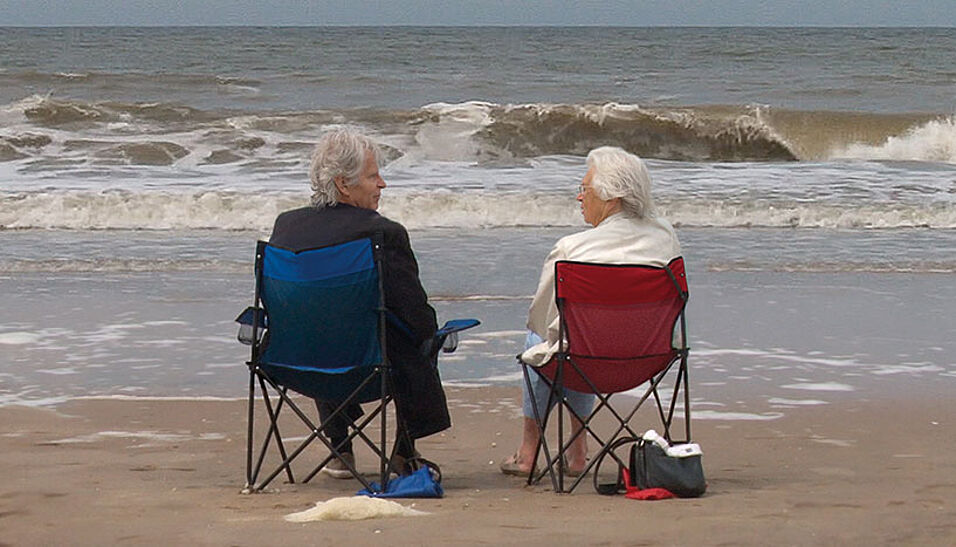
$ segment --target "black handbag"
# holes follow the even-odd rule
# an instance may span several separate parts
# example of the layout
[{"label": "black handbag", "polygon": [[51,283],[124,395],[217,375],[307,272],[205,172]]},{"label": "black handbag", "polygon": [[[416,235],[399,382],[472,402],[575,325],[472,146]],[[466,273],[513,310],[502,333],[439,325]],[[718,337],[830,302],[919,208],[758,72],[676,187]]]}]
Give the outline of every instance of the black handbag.
[{"label": "black handbag", "polygon": [[[634,489],[663,488],[679,497],[699,497],[706,491],[706,484],[701,459],[700,445],[690,443],[671,445],[651,429],[640,438],[628,437],[617,440],[611,447],[610,452],[626,444],[631,444],[627,465],[629,484],[624,485],[623,474],[619,468],[617,484],[597,484],[598,468],[594,474],[595,489],[601,494],[610,495]],[[597,461],[596,468],[600,467],[601,461]],[[622,462],[615,454],[614,459]]]},{"label": "black handbag", "polygon": [[646,433],[643,438],[639,439],[630,447],[629,472],[632,485],[641,489],[652,488],[664,488],[679,497],[699,497],[705,492],[706,487],[699,446],[695,444],[687,444],[668,446],[665,442],[649,441]]}]

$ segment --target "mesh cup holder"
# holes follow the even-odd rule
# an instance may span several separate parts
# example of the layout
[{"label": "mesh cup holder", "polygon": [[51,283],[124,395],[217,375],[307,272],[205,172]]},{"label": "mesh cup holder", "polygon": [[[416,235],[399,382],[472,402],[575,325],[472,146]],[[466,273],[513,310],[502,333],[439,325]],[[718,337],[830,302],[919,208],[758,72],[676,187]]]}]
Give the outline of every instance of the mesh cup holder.
[{"label": "mesh cup holder", "polygon": [[[256,316],[256,308],[248,307],[234,320],[240,325],[238,330],[237,337],[238,341],[245,345],[253,345],[253,323]],[[260,307],[258,311],[259,325],[256,331],[256,343],[261,342],[263,336],[267,329],[265,315]]]},{"label": "mesh cup holder", "polygon": [[[245,345],[253,345],[253,326],[250,324],[243,324],[239,326],[237,337],[238,341]],[[261,342],[264,333],[266,329],[260,327],[256,333],[256,343]]]}]

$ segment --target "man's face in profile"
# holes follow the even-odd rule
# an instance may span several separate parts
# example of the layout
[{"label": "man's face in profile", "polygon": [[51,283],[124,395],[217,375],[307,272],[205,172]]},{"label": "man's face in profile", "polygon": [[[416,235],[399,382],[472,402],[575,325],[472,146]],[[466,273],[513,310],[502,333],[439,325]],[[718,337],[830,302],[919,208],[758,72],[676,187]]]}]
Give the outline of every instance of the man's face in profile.
[{"label": "man's face in profile", "polygon": [[373,153],[367,150],[364,165],[355,185],[346,185],[344,181],[336,182],[340,195],[340,202],[362,208],[373,210],[378,210],[381,192],[387,185],[379,173],[379,169]]}]

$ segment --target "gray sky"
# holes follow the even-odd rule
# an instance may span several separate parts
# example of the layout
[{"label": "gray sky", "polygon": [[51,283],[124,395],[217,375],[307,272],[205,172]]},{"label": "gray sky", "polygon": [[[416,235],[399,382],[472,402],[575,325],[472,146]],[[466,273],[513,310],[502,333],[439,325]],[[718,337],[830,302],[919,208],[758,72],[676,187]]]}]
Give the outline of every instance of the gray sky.
[{"label": "gray sky", "polygon": [[543,0],[138,0],[0,0],[0,26],[115,25],[370,25],[607,25],[634,26],[935,26],[956,27],[956,0],[594,0],[572,1]]}]

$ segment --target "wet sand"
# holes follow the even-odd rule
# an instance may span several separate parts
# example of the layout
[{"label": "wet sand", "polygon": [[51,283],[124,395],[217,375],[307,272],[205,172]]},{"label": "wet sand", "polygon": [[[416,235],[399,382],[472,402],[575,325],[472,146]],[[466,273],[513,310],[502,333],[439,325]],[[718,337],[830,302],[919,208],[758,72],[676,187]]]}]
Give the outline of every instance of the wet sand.
[{"label": "wet sand", "polygon": [[[355,493],[359,483],[318,476],[308,484],[289,484],[278,480],[260,494],[244,495],[245,402],[225,400],[79,399],[49,409],[0,406],[0,467],[6,480],[0,486],[0,545],[194,544],[210,545],[311,544],[457,544],[766,545],[770,544],[949,545],[956,543],[956,421],[948,396],[854,399],[851,395],[825,405],[788,409],[780,419],[733,421],[708,419],[694,421],[694,440],[702,445],[709,489],[703,498],[646,502],[597,495],[588,482],[569,495],[554,494],[547,483],[527,488],[521,479],[502,475],[497,465],[517,447],[519,391],[515,388],[448,388],[455,427],[418,444],[424,455],[442,464],[446,494],[443,499],[401,500],[403,505],[427,512],[428,516],[352,521],[289,523],[282,516],[310,508],[315,502]],[[640,420],[638,429],[656,426],[649,420]],[[370,464],[359,452],[360,469]],[[317,446],[308,456],[323,455]]]}]

